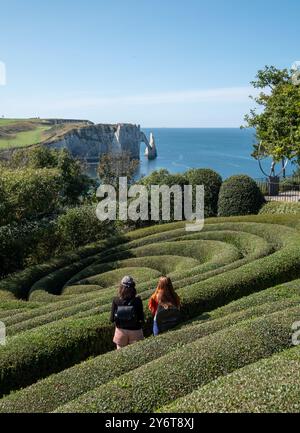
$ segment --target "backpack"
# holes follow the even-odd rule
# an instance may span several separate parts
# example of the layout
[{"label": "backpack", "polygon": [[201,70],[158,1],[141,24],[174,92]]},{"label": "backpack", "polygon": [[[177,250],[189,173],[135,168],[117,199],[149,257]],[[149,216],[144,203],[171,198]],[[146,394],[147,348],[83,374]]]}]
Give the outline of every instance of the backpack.
[{"label": "backpack", "polygon": [[134,327],[137,325],[137,319],[135,307],[132,305],[133,299],[126,305],[119,305],[115,314],[115,321],[117,325],[121,328],[125,329],[129,328]]},{"label": "backpack", "polygon": [[181,315],[180,311],[177,307],[173,306],[166,308],[159,306],[156,315],[156,320],[159,332],[164,332],[169,330],[177,326],[181,321]]}]

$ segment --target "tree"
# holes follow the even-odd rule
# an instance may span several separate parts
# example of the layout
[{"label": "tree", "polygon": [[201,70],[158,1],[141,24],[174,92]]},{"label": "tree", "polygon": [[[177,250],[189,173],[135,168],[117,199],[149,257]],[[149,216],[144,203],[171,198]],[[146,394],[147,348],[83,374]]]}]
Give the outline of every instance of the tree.
[{"label": "tree", "polygon": [[120,177],[127,177],[128,184],[132,183],[135,173],[140,161],[132,159],[129,152],[123,151],[125,152],[111,153],[112,152],[101,155],[100,162],[98,168],[98,174],[100,179],[102,183],[114,186],[116,190],[118,190],[119,180]]},{"label": "tree", "polygon": [[8,168],[15,169],[31,168],[32,169],[57,169],[61,175],[62,185],[60,193],[60,200],[63,205],[76,205],[80,203],[81,198],[87,197],[91,187],[95,187],[95,182],[84,173],[84,167],[82,162],[71,155],[67,149],[63,149],[59,150],[50,148],[46,146],[40,145],[29,149],[19,149],[14,152],[10,161],[5,164]]},{"label": "tree", "polygon": [[283,70],[277,69],[273,66],[266,66],[264,70],[259,70],[256,77],[256,80],[251,83],[255,89],[262,89],[258,96],[252,98],[259,107],[251,110],[249,115],[245,115],[246,127],[255,128],[257,141],[254,147],[253,155],[256,159],[268,157],[272,157],[270,176],[275,175],[275,165],[287,159],[300,162],[300,86],[293,79],[294,71]]},{"label": "tree", "polygon": [[72,157],[69,152],[65,149],[64,149],[57,153],[57,167],[61,174],[62,178],[62,183],[63,185],[61,194],[62,196],[62,201],[64,205],[75,205],[80,203],[80,199],[85,197],[88,195],[90,188],[95,187],[95,182],[87,176],[84,172],[84,168],[82,162]]}]

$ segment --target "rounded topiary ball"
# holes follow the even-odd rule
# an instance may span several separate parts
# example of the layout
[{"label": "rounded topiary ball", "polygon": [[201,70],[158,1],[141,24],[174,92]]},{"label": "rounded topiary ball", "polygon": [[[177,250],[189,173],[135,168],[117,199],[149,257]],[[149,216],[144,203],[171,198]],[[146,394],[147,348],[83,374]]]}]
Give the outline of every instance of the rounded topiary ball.
[{"label": "rounded topiary ball", "polygon": [[222,179],[220,175],[214,171],[210,169],[191,169],[185,172],[185,177],[190,185],[196,186],[197,185],[204,185],[205,191],[205,204],[204,202],[205,217],[212,217],[217,215],[218,203],[218,199],[220,188],[222,184]]},{"label": "rounded topiary ball", "polygon": [[255,181],[247,175],[236,175],[229,178],[222,184],[219,195],[218,208],[218,215],[223,217],[230,216],[237,216],[242,215],[257,214],[265,201],[264,197]]}]

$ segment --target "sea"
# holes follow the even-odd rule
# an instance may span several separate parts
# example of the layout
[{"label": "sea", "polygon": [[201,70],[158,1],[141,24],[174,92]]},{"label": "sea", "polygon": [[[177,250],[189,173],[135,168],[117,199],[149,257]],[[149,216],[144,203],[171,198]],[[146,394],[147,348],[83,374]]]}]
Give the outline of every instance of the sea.
[{"label": "sea", "polygon": [[[229,128],[141,128],[148,138],[151,132],[154,134],[158,155],[157,159],[150,161],[144,156],[145,148],[145,144],[141,144],[140,164],[135,177],[138,178],[145,176],[156,170],[164,168],[173,173],[181,173],[191,168],[209,168],[214,170],[220,174],[224,180],[232,175],[239,174],[246,174],[254,178],[261,178],[265,177],[261,171],[258,163],[251,155],[255,141],[255,131],[251,129]],[[270,161],[265,160],[262,164],[265,171],[269,173],[270,165]],[[94,171],[91,166],[90,172]]]}]

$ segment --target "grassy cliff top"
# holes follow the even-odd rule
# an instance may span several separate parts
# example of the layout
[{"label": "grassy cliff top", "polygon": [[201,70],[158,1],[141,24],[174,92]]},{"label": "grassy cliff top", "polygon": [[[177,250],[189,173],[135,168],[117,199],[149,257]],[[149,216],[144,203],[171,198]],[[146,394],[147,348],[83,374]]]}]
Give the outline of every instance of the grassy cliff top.
[{"label": "grassy cliff top", "polygon": [[86,120],[58,119],[41,119],[37,118],[29,119],[10,119],[2,118],[0,121],[0,149],[5,149],[19,147],[24,147],[47,141],[52,140],[56,137],[63,135],[73,129],[93,124]]}]

